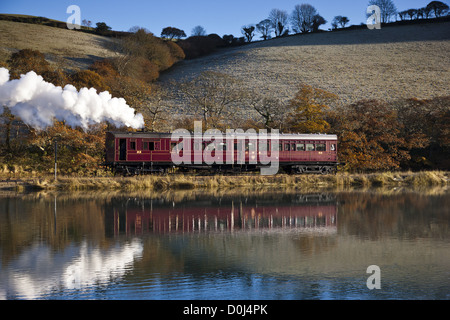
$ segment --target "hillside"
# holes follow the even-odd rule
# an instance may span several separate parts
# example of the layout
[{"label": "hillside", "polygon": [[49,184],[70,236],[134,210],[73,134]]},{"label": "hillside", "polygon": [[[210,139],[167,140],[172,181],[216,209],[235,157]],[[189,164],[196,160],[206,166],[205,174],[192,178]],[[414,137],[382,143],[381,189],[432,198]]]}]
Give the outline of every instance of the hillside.
[{"label": "hillside", "polygon": [[297,85],[302,82],[331,92],[340,96],[344,102],[352,102],[362,99],[391,99],[416,97],[421,98],[428,98],[450,94],[449,84],[450,80],[450,22],[387,27],[378,30],[350,30],[291,36],[253,43],[246,46],[222,50],[214,54],[199,59],[182,61],[169,71],[163,74],[159,80],[162,84],[167,84],[172,80],[180,80],[193,77],[206,70],[222,72],[243,80],[244,86],[283,99],[291,99],[295,93]]},{"label": "hillside", "polygon": [[[94,72],[61,72],[48,67],[46,59],[66,69],[86,69],[94,60],[114,56],[115,39],[55,27],[0,20],[0,62],[4,62],[12,52],[27,48],[38,50],[46,55],[26,51],[14,56],[9,65],[17,72],[39,69],[46,81],[74,85],[79,89],[87,87],[110,91],[115,97],[123,97],[129,105],[124,106],[125,113],[117,112],[123,124],[131,126],[128,117],[144,120],[147,130],[163,131],[190,127],[192,118],[182,116],[195,113],[205,119],[205,127],[230,128],[266,127],[279,128],[283,132],[327,132],[341,134],[340,159],[346,163],[345,170],[448,169],[448,128],[450,48],[450,22],[443,22],[385,27],[381,30],[355,29],[291,36],[229,48],[224,48],[201,58],[184,61],[186,49],[173,42],[162,40],[142,30],[132,34],[122,44],[131,51],[126,58],[97,64]],[[93,99],[85,99],[86,90],[80,90],[77,96],[82,103],[71,104],[63,121],[23,140],[19,122],[6,114],[0,122],[4,139],[0,149],[0,162],[11,168],[18,166],[31,170],[47,172],[53,168],[52,156],[54,147],[48,136],[63,135],[65,148],[60,150],[61,173],[94,174],[103,158],[105,126],[87,131],[67,128],[73,119],[79,119],[79,108],[96,123],[101,110],[108,116],[101,121],[110,121],[111,106],[97,103],[96,95],[88,95]],[[61,105],[61,90],[46,91],[36,84],[41,82],[38,78],[30,82],[26,78],[3,87],[0,106],[7,105],[12,115],[32,126],[36,124],[35,117],[50,123]],[[316,102],[322,91],[316,88],[324,89],[341,97],[341,102],[346,103],[337,113],[329,113],[325,126],[319,111],[315,111],[320,118],[304,122],[303,106],[321,109]],[[293,97],[302,83],[307,85],[296,101],[298,107],[293,114],[279,102],[261,99],[262,95],[288,100]],[[212,73],[201,81],[178,86],[171,82],[195,77],[208,70],[225,73],[226,77]],[[259,114],[251,107],[250,88],[256,95],[255,106],[268,109]],[[390,104],[380,101],[349,103],[364,99],[395,100],[407,98]],[[8,98],[17,92],[26,99],[26,104],[13,102],[23,100]],[[205,49],[205,41],[200,41],[193,49]],[[153,85],[154,80],[168,90]],[[201,99],[188,99],[192,93]],[[231,77],[242,80],[242,84],[236,83]],[[142,121],[133,126],[140,129]],[[19,111],[26,105],[25,113]],[[232,90],[238,87],[247,90]],[[419,101],[414,98],[430,99]]]},{"label": "hillside", "polygon": [[[450,22],[383,27],[381,30],[350,30],[301,35],[297,35],[252,43],[248,45],[223,49],[214,54],[191,60],[182,61],[161,75],[159,82],[167,86],[171,80],[179,81],[185,78],[191,78],[207,70],[219,71],[243,80],[245,86],[282,99],[289,99],[293,97],[298,84],[304,83],[330,91],[340,96],[343,102],[352,102],[363,99],[431,98],[437,96],[449,95],[450,65]],[[20,49],[31,48],[43,52],[49,61],[62,64],[68,69],[86,69],[94,60],[117,55],[113,49],[113,39],[97,35],[41,25],[6,21],[0,21],[0,60],[6,60],[10,53]]]},{"label": "hillside", "polygon": [[45,54],[47,59],[52,62],[62,63],[66,69],[73,69],[77,68],[84,69],[88,67],[94,60],[114,56],[115,52],[111,48],[114,40],[110,38],[97,35],[70,30],[35,24],[22,23],[9,21],[0,21],[0,61],[6,59],[12,52],[22,49],[31,49],[38,50]]}]

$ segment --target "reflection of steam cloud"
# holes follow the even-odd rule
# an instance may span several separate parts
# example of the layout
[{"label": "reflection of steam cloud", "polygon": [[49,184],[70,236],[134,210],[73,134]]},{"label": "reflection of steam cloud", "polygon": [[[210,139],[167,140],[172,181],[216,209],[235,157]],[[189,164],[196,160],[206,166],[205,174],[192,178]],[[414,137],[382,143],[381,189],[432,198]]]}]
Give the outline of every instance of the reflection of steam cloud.
[{"label": "reflection of steam cloud", "polygon": [[108,121],[119,127],[126,125],[135,128],[141,128],[144,124],[142,114],[135,115],[134,110],[127,105],[124,99],[113,98],[108,92],[97,93],[95,89],[83,88],[78,92],[74,86],[68,84],[65,88],[57,87],[45,81],[33,71],[21,76],[18,80],[9,80],[9,70],[0,67],[0,114],[3,113],[3,106],[9,107],[12,114],[20,117],[23,122],[37,129],[42,129],[51,125],[55,118],[60,121],[64,121],[73,128],[79,126],[86,129],[89,125]]},{"label": "reflection of steam cloud", "polygon": [[131,269],[134,261],[142,257],[143,249],[141,241],[135,240],[129,243],[109,249],[92,248],[84,241],[80,247],[72,247],[59,254],[54,254],[48,247],[36,246],[31,249],[32,252],[24,252],[11,266],[11,272],[2,270],[0,278],[0,299],[16,298],[23,299],[37,299],[45,297],[58,290],[84,290],[97,284],[107,284],[113,279],[118,279],[124,276],[127,271]]},{"label": "reflection of steam cloud", "polygon": [[122,277],[136,258],[141,257],[142,253],[142,246],[140,242],[136,241],[121,248],[111,250],[105,254],[99,248],[89,249],[86,243],[82,245],[79,258],[68,266],[63,274],[64,284],[67,289],[81,289],[84,287],[90,286],[98,282],[102,283],[106,283],[112,278],[117,278]]}]

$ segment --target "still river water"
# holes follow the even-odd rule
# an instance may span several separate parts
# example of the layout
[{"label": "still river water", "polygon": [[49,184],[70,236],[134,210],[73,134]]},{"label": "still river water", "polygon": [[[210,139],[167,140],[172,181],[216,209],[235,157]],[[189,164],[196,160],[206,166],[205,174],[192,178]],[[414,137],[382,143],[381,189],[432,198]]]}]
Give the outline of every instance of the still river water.
[{"label": "still river water", "polygon": [[[18,196],[13,194],[0,194],[0,299],[42,299],[249,300],[345,299],[435,299],[448,300],[450,296],[450,194],[447,189],[407,191],[362,191],[310,193],[288,192],[248,192],[240,190],[234,192],[205,194],[189,191],[166,194],[120,194],[108,193],[50,194],[36,193]],[[371,274],[366,271],[372,264],[380,267],[381,289],[369,290],[366,283]]]}]

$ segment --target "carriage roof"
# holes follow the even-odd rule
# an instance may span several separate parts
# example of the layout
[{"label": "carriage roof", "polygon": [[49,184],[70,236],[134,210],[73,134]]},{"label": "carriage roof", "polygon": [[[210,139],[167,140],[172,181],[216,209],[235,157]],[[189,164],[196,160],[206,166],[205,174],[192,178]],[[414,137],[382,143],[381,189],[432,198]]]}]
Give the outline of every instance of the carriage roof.
[{"label": "carriage roof", "polygon": [[[168,139],[172,138],[172,133],[165,133],[143,132],[110,132],[114,137],[119,138],[131,138],[154,139]],[[279,134],[278,136],[279,140],[338,140],[337,135],[323,134]],[[232,137],[238,138],[242,138],[255,139],[260,135],[257,133],[245,132],[241,133],[233,133]],[[205,138],[215,138],[218,136],[213,134],[203,134],[202,137]],[[266,137],[269,139],[272,137],[271,133],[269,132]],[[221,132],[224,139],[226,138],[226,133]],[[191,138],[194,139],[194,134],[191,132]],[[178,137],[182,138],[179,134]]]}]

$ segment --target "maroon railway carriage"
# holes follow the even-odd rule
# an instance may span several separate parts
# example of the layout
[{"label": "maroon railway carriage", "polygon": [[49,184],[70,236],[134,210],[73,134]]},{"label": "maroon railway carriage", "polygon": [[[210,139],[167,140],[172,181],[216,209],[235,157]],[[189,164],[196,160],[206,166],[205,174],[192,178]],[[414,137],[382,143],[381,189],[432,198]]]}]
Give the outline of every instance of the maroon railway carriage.
[{"label": "maroon railway carriage", "polygon": [[[204,150],[210,147],[212,141],[203,135],[201,148],[192,137],[190,145],[185,145],[181,150],[177,150],[177,144],[183,140],[172,141],[172,133],[152,133],[146,132],[120,133],[108,132],[106,136],[106,165],[115,172],[127,174],[137,174],[157,172],[165,172],[172,168],[178,167],[184,170],[197,169],[205,169],[214,172],[238,172],[255,171],[265,166],[253,160],[258,158],[260,151],[254,141],[257,136],[245,133],[236,136],[234,143],[234,164],[226,164],[226,144],[222,143],[220,148],[214,149],[211,154],[224,160],[222,164],[208,164],[204,157]],[[278,158],[273,160],[278,161],[280,169],[287,173],[335,173],[338,164],[337,153],[337,145],[338,141],[336,135],[317,134],[280,134],[278,144]],[[185,163],[177,166],[172,161],[172,152],[188,152],[192,158],[190,164]],[[244,161],[238,162],[238,150],[245,150]],[[267,151],[268,156],[275,147],[268,140]],[[202,159],[201,163],[195,163],[198,156]]]}]

